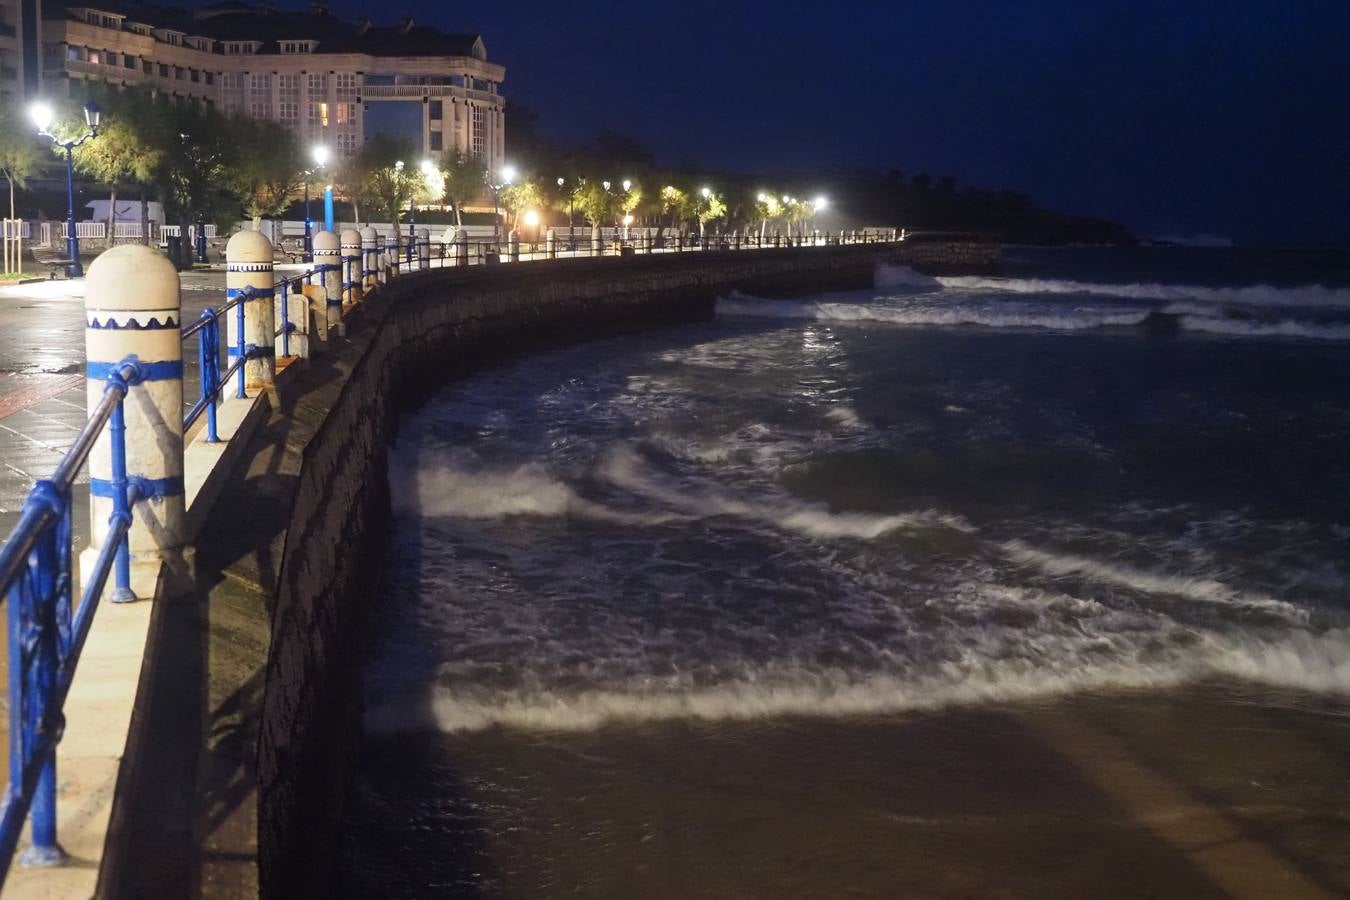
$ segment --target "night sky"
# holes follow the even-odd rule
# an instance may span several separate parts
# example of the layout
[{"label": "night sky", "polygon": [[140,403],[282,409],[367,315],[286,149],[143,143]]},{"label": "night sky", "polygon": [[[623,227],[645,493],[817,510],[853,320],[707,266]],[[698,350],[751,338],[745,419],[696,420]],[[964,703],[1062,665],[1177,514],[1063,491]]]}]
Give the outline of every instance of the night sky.
[{"label": "night sky", "polygon": [[428,25],[483,34],[491,58],[508,67],[503,93],[537,111],[542,134],[583,142],[605,127],[632,133],[654,150],[662,163],[691,162],[744,171],[860,166],[954,176],[963,184],[1025,190],[1050,208],[1115,218],[1145,236],[1220,234],[1245,242],[1350,242],[1350,0],[1000,0],[780,3],[715,2],[655,3],[536,2],[449,4],[439,0],[333,0],[334,13],[388,20],[407,12]]}]

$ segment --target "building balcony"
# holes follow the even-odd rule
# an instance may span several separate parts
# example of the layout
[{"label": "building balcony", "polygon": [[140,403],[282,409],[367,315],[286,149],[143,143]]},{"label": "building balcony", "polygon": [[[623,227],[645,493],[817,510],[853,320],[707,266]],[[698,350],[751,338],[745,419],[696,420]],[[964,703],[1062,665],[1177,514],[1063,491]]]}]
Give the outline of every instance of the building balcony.
[{"label": "building balcony", "polygon": [[501,95],[475,90],[470,90],[454,85],[427,85],[405,84],[379,85],[369,84],[359,88],[360,99],[437,98],[461,97],[491,103],[501,101]]},{"label": "building balcony", "polygon": [[52,60],[48,59],[46,67],[47,72],[65,72],[84,75],[106,80],[115,79],[131,83],[143,83],[147,78],[140,69],[100,63],[94,63],[84,60],[60,59]]}]

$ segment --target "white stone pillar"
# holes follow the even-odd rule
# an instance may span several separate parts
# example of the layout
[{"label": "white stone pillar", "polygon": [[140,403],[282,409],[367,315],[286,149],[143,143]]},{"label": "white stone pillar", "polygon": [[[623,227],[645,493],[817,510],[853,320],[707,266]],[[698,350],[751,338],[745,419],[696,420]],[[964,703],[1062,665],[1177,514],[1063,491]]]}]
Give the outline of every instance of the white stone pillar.
[{"label": "white stone pillar", "polygon": [[460,266],[465,266],[469,265],[468,251],[468,242],[467,231],[461,227],[456,233],[455,242],[454,264]]},{"label": "white stone pillar", "polygon": [[553,228],[549,228],[546,234],[545,242],[546,256],[549,259],[557,259],[556,235]]},{"label": "white stone pillar", "polygon": [[603,254],[603,242],[601,234],[601,228],[597,225],[593,225],[591,241],[592,249],[592,255],[598,256]]},{"label": "white stone pillar", "polygon": [[368,226],[360,230],[362,253],[362,296],[373,290],[379,284],[378,273],[378,235],[374,228]]},{"label": "white stone pillar", "polygon": [[513,228],[508,237],[508,250],[510,262],[515,263],[520,261],[520,241],[518,233]]},{"label": "white stone pillar", "polygon": [[313,237],[314,262],[319,271],[319,284],[324,290],[325,297],[324,312],[316,324],[327,340],[327,330],[341,327],[343,296],[343,258],[341,254],[341,240],[337,234],[321,229]]},{"label": "white stone pillar", "polygon": [[161,564],[167,564],[178,585],[189,580],[185,513],[181,315],[179,278],[172,262],[156,251],[139,244],[124,244],[100,254],[89,267],[86,288],[86,398],[91,412],[102,399],[110,376],[124,360],[133,359],[137,369],[122,405],[125,454],[125,484],[114,472],[112,421],[99,435],[89,457],[91,532],[89,548],[81,555],[81,569],[88,574],[109,536],[109,519],[123,488],[133,494],[129,537],[130,589],[116,590],[117,565],[108,582],[114,602],[153,597]]},{"label": "white stone pillar", "polygon": [[[363,278],[363,257],[361,232],[353,228],[343,230],[340,237],[340,249],[343,267],[342,274],[342,314],[361,302],[363,294],[362,282]],[[346,332],[345,324],[339,315],[337,326],[339,336],[345,336]]]},{"label": "white stone pillar", "polygon": [[416,250],[419,270],[427,271],[430,267],[431,253],[430,230],[426,228],[422,228],[417,230],[417,245]]},{"label": "white stone pillar", "polygon": [[311,357],[308,305],[308,299],[305,295],[303,279],[284,279],[275,287],[274,300],[274,318],[276,325],[275,348],[276,357],[307,358]]},{"label": "white stone pillar", "polygon": [[[251,344],[253,357],[244,363],[244,385],[246,396],[252,396],[263,389],[271,389],[274,383],[275,367],[274,343],[276,336],[276,323],[273,299],[274,289],[273,247],[266,237],[256,231],[241,231],[230,238],[226,248],[227,274],[227,301],[250,289],[252,298],[243,302],[243,338],[246,351]],[[232,364],[240,352],[240,326],[238,308],[232,308],[227,313],[228,357]],[[225,386],[224,397],[238,399],[237,381]]]},{"label": "white stone pillar", "polygon": [[383,285],[387,283],[389,279],[388,243],[383,235],[377,232],[375,240],[376,254],[376,275],[378,284]]}]

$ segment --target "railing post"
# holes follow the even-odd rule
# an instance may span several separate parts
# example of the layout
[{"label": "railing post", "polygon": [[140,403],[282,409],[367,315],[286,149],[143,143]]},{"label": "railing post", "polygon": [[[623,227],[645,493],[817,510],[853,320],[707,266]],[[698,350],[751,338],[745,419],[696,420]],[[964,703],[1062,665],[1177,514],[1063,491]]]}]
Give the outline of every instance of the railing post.
[{"label": "railing post", "polygon": [[[353,228],[343,230],[340,237],[342,264],[342,308],[340,312],[344,314],[361,302],[363,295],[363,248],[361,232]],[[339,336],[345,336],[346,332],[345,324],[340,316],[335,324],[332,319],[332,312],[330,308],[330,325],[336,324]]]},{"label": "railing post", "polygon": [[600,227],[593,224],[591,242],[592,255],[597,256],[603,255],[603,244]]},{"label": "railing post", "polygon": [[389,280],[389,249],[385,237],[376,231],[375,243],[376,251],[375,262],[377,283],[384,286]]},{"label": "railing post", "polygon": [[[90,265],[86,291],[86,380],[89,409],[96,408],[110,379],[123,360],[133,359],[138,368],[110,425],[98,438],[89,457],[91,518],[89,547],[81,554],[81,569],[89,571],[108,537],[110,516],[121,512],[129,485],[137,499],[124,548],[125,562],[119,553],[113,602],[152,597],[163,565],[175,584],[182,585],[191,577],[188,552],[184,549],[186,533],[183,440],[183,376],[179,278],[172,263],[153,249],[130,243],[104,252]],[[255,235],[267,250],[270,262],[271,243]]]},{"label": "railing post", "polygon": [[468,255],[468,239],[466,230],[461,228],[456,231],[454,247],[453,264],[457,266],[466,266],[469,264]]},{"label": "railing post", "polygon": [[520,242],[518,233],[513,229],[510,233],[508,239],[508,245],[509,261],[517,264],[520,260]]},{"label": "railing post", "polygon": [[360,230],[362,253],[362,298],[378,285],[378,254],[377,245],[378,235],[372,227],[368,226]]},{"label": "railing post", "polygon": [[424,271],[430,269],[431,251],[430,234],[430,230],[426,228],[420,228],[417,233],[417,249],[418,269]]},{"label": "railing post", "polygon": [[275,312],[273,298],[275,289],[272,245],[263,235],[254,231],[241,231],[230,238],[226,248],[227,270],[227,300],[251,290],[251,297],[243,302],[242,333],[238,314],[229,317],[229,358],[238,358],[242,344],[247,360],[243,366],[245,395],[273,387],[275,372]]},{"label": "railing post", "polygon": [[545,250],[547,259],[557,259],[557,247],[555,230],[550,227],[546,233],[545,242]]},{"label": "railing post", "polygon": [[331,231],[320,230],[313,237],[314,258],[318,276],[318,283],[323,289],[325,297],[324,313],[316,318],[315,326],[325,341],[329,339],[329,331],[337,327],[342,334],[341,325],[344,286],[343,267],[344,259],[341,253],[341,239]]}]

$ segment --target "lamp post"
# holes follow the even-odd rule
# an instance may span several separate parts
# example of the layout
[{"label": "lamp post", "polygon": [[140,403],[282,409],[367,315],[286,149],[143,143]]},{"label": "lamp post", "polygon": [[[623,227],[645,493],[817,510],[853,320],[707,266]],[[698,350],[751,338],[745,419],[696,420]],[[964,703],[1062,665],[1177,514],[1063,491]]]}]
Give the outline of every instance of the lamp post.
[{"label": "lamp post", "polygon": [[79,246],[74,213],[73,184],[73,149],[97,136],[101,112],[97,104],[90,100],[83,107],[88,131],[78,139],[62,141],[49,131],[55,118],[51,107],[44,103],[34,103],[30,109],[30,117],[38,129],[38,134],[51,140],[53,144],[65,150],[66,156],[68,204],[67,221],[67,240],[70,262],[67,268],[68,277],[82,277],[83,269],[79,255]]},{"label": "lamp post", "polygon": [[[701,213],[699,218],[700,230],[700,240],[706,241],[706,226]],[[706,186],[700,189],[700,193],[706,203],[711,198],[712,192],[710,188]],[[706,250],[706,242],[705,247]]]},{"label": "lamp post", "polygon": [[[578,191],[585,183],[585,179],[579,176],[576,183],[569,192],[569,221],[568,244],[569,250],[575,251],[574,220],[575,220],[575,196]],[[566,180],[562,177],[558,177],[557,182],[560,189],[562,189]]]},{"label": "lamp post", "polygon": [[[415,238],[414,226],[415,222],[415,191],[414,196],[410,197],[409,239],[407,253],[407,262],[410,268],[413,261]],[[424,178],[429,177],[434,170],[434,165],[430,159],[424,158],[420,164],[420,169]]]},{"label": "lamp post", "polygon": [[305,171],[304,188],[305,221],[304,230],[304,246],[306,254],[312,257],[312,223],[309,190],[309,179],[316,170],[325,166],[329,157],[329,149],[322,144],[314,146],[311,150],[311,157],[314,163],[314,167]]},{"label": "lamp post", "polygon": [[517,172],[514,166],[506,164],[489,185],[493,192],[494,200],[494,241],[500,244],[501,234],[501,224],[500,191],[503,187],[512,183],[516,177]]}]

